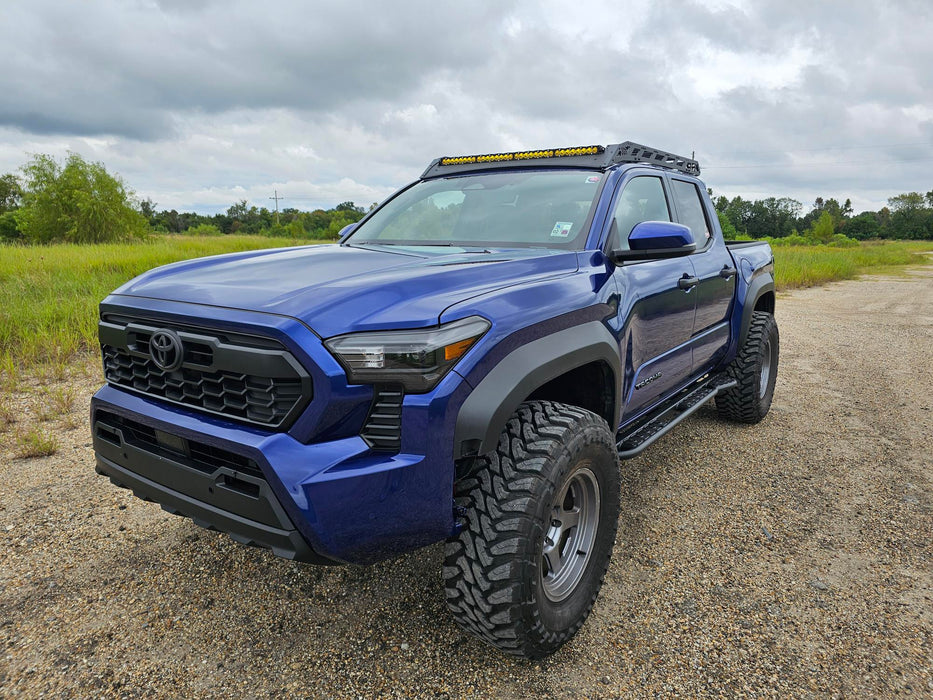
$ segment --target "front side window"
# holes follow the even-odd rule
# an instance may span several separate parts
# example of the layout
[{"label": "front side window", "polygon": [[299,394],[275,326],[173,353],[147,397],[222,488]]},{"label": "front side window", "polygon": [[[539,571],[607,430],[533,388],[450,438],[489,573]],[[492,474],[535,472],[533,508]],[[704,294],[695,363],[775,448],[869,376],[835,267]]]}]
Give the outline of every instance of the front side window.
[{"label": "front side window", "polygon": [[711,235],[698,189],[694,183],[673,179],[673,191],[681,223],[689,227],[694,237],[698,249],[705,246]]},{"label": "front side window", "polygon": [[419,182],[390,201],[356,229],[346,242],[351,245],[360,243],[416,246],[431,245],[510,247],[537,247],[561,249],[581,249],[585,243],[586,233],[584,229],[604,175],[595,171],[572,170],[510,171],[444,178]]},{"label": "front side window", "polygon": [[629,249],[628,238],[635,225],[644,221],[671,221],[670,213],[661,178],[650,176],[640,176],[634,178],[627,183],[617,203],[614,216],[614,222],[618,237],[614,247],[625,250]]}]

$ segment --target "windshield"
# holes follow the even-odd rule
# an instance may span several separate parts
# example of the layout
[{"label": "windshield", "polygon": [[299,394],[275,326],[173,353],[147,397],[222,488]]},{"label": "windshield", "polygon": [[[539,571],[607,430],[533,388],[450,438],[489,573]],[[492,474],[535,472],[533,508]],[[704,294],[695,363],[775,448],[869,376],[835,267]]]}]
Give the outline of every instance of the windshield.
[{"label": "windshield", "polygon": [[346,242],[352,245],[364,243],[386,245],[436,245],[500,247],[536,247],[566,249],[582,249],[586,235],[584,229],[604,175],[598,172],[579,170],[554,170],[550,171],[509,171],[429,180],[417,183],[391,200],[357,228]]}]

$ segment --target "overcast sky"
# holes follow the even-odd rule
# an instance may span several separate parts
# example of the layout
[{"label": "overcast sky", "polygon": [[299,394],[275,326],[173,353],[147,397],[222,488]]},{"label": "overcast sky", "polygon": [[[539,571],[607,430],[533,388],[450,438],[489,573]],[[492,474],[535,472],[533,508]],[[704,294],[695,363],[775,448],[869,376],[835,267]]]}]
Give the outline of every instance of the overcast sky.
[{"label": "overcast sky", "polygon": [[140,198],[151,198],[159,208],[220,212],[240,199],[271,208],[274,189],[286,198],[280,204],[308,210],[350,200],[368,206],[414,178],[437,156],[632,140],[686,155],[695,150],[707,184],[718,194],[747,197],[792,196],[809,207],[816,196],[852,199],[856,211],[879,208],[895,193],[933,190],[933,1],[758,1],[534,1],[454,2],[407,0],[376,3],[213,0],[28,0],[0,0],[0,173],[15,171],[35,152],[61,156],[73,150],[121,175]]}]

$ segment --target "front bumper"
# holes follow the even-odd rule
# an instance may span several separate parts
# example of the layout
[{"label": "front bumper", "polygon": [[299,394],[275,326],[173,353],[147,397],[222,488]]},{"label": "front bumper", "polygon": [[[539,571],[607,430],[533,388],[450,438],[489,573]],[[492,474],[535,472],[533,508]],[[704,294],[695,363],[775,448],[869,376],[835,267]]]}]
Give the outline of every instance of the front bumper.
[{"label": "front bumper", "polygon": [[[453,465],[449,446],[434,453],[438,443],[420,435],[425,454],[413,454],[404,450],[413,441],[403,438],[399,454],[374,453],[360,436],[304,445],[288,433],[272,433],[199,414],[105,385],[91,400],[91,424],[98,471],[145,499],[159,502],[166,510],[191,517],[197,524],[228,533],[239,542],[265,547],[286,558],[317,563],[372,563],[443,539],[455,531],[452,497]],[[409,407],[413,426],[439,408],[435,401]]]}]

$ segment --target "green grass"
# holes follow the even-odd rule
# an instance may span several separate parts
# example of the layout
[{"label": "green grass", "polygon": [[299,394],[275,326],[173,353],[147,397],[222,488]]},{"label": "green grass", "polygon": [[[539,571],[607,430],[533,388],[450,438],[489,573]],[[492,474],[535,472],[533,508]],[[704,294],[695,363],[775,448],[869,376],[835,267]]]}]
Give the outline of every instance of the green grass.
[{"label": "green grass", "polygon": [[[0,245],[0,391],[15,387],[21,376],[39,370],[50,378],[67,376],[69,364],[76,353],[97,349],[97,304],[111,291],[133,277],[153,267],[179,260],[207,255],[296,244],[290,239],[247,236],[200,237],[167,236],[140,243],[90,245],[60,245],[29,247]],[[905,265],[931,262],[922,252],[933,250],[933,242],[885,242],[864,244],[854,248],[836,248],[823,246],[775,248],[778,289],[786,289],[816,285],[873,272],[888,272]]]},{"label": "green grass", "polygon": [[153,267],[189,258],[255,249],[296,245],[291,239],[244,236],[205,237],[161,236],[147,242],[89,245],[15,246],[0,245],[0,384],[14,384],[22,371],[46,364],[53,373],[60,371],[76,353],[97,348],[97,304],[111,291],[137,275]]},{"label": "green grass", "polygon": [[40,427],[34,427],[27,431],[17,434],[14,447],[14,453],[17,458],[24,459],[54,455],[59,449],[59,443],[57,439],[54,435],[46,433]]},{"label": "green grass", "polygon": [[866,242],[857,247],[847,248],[837,248],[829,246],[791,246],[774,248],[776,284],[778,291],[824,284],[832,281],[851,279],[863,274],[889,273],[904,266],[929,263],[933,261],[925,252],[933,251],[933,241],[886,241],[882,242]]}]

